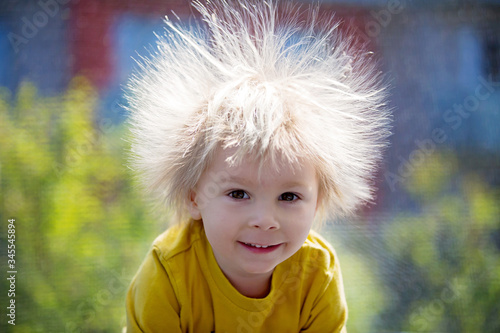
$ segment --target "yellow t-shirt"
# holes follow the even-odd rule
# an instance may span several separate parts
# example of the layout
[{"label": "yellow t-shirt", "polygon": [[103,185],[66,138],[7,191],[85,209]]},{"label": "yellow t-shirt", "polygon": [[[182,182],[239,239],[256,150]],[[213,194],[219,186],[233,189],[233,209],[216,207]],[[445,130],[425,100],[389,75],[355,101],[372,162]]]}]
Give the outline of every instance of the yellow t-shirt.
[{"label": "yellow t-shirt", "polygon": [[312,231],[299,251],[276,267],[273,273],[270,292],[265,298],[256,299],[247,297],[239,293],[226,278],[218,265],[206,236],[201,222],[190,221],[170,228],[156,239],[150,252],[147,256],[133,280],[127,295],[127,332],[165,332],[169,333],[186,332],[200,333],[301,332],[345,332],[345,325],[347,318],[347,309],[340,269],[335,253],[329,244],[318,235]]}]

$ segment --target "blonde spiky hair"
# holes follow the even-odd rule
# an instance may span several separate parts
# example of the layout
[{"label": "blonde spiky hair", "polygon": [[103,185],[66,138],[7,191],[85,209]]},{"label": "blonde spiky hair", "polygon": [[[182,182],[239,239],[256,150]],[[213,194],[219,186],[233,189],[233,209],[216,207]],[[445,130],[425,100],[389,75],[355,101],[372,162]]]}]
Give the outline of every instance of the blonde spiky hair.
[{"label": "blonde spiky hair", "polygon": [[367,59],[367,54],[353,48],[353,40],[342,36],[330,19],[321,29],[317,8],[309,12],[308,21],[300,19],[296,6],[283,6],[280,12],[275,1],[233,1],[219,0],[217,4],[194,1],[193,5],[200,13],[207,28],[184,28],[166,18],[166,34],[158,38],[156,52],[148,59],[143,59],[139,71],[130,80],[128,94],[132,140],[132,165],[142,177],[143,184],[162,206],[172,207],[180,219],[187,216],[187,200],[218,147],[236,147],[236,154],[227,162],[238,163],[246,156],[274,161],[276,154],[280,154],[294,164],[300,159],[309,159],[316,168],[320,182],[321,211],[333,217],[352,213],[356,207],[372,198],[371,179],[388,137],[389,115],[384,105],[384,90],[379,75]]}]

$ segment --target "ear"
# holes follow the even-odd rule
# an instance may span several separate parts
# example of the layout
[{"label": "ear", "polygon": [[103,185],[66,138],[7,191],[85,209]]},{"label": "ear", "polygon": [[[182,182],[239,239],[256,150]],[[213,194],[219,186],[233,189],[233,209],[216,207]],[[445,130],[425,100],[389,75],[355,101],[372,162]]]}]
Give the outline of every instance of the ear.
[{"label": "ear", "polygon": [[188,203],[188,210],[193,220],[201,220],[202,218],[197,199],[197,194],[195,190],[191,190],[189,194]]}]

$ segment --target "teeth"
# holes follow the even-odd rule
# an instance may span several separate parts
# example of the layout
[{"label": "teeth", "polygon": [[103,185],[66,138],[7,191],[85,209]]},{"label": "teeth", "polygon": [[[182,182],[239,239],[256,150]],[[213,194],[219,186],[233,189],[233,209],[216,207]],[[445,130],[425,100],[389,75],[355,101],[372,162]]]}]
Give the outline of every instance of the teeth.
[{"label": "teeth", "polygon": [[254,244],[248,243],[244,243],[247,245],[258,248],[267,248],[270,246],[265,246]]}]

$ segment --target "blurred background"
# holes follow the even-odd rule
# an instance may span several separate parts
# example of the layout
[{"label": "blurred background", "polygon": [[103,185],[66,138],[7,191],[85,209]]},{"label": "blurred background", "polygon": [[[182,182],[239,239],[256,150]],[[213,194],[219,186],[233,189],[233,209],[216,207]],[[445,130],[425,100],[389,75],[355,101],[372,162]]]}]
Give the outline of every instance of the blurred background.
[{"label": "blurred background", "polygon": [[[0,290],[0,332],[118,332],[125,324],[124,300],[127,287],[154,238],[167,227],[165,222],[154,219],[135,186],[132,173],[126,166],[126,136],[123,88],[134,67],[134,59],[154,48],[155,33],[163,33],[162,17],[174,11],[186,24],[193,24],[196,15],[185,0],[1,0],[0,5]],[[377,181],[378,189],[376,203],[363,209],[355,220],[333,222],[322,231],[339,253],[350,311],[348,332],[500,332],[500,1],[494,0],[392,0],[322,1],[319,6],[326,16],[334,15],[371,51],[391,86],[390,102],[394,115],[394,133]],[[16,326],[8,324],[9,289],[8,260],[15,260],[16,278],[15,288]],[[8,254],[9,219],[15,219],[15,257]]]}]

